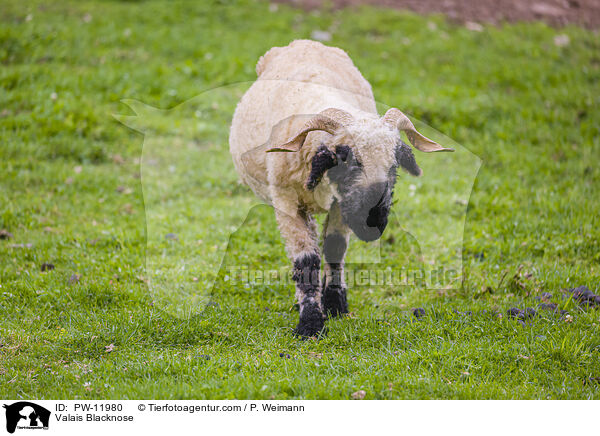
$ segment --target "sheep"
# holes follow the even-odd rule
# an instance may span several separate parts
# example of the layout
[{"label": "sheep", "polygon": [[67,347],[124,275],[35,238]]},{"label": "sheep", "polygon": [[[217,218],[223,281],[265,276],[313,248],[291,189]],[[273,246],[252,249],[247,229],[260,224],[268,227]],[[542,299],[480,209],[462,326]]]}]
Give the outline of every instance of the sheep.
[{"label": "sheep", "polygon": [[[383,117],[379,117],[370,85],[343,50],[308,40],[297,40],[284,47],[274,47],[259,59],[256,68],[258,78],[242,97],[235,110],[230,131],[230,150],[235,167],[243,183],[247,184],[255,194],[273,206],[278,227],[285,244],[287,254],[293,263],[293,275],[299,312],[299,321],[294,331],[298,337],[307,338],[316,336],[323,330],[325,319],[348,313],[347,294],[343,271],[345,255],[351,231],[364,242],[380,238],[387,224],[398,167],[416,177],[422,174],[411,149],[400,137],[400,131],[405,132],[411,144],[422,152],[452,151],[421,135],[406,116],[396,108],[389,109]],[[322,284],[320,280],[321,259],[317,229],[313,214],[328,213],[322,231],[324,270]]]}]

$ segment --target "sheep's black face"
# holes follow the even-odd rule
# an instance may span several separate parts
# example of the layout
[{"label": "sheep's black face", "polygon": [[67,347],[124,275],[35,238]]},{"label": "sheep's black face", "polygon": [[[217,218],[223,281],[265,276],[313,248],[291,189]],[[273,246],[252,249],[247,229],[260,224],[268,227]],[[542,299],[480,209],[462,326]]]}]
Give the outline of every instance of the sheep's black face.
[{"label": "sheep's black face", "polygon": [[396,177],[396,167],[390,168],[385,182],[365,183],[365,177],[361,163],[355,158],[350,147],[346,146],[336,146],[337,165],[327,172],[330,181],[336,184],[340,199],[340,206],[343,220],[362,241],[372,241],[380,238],[387,225]]},{"label": "sheep's black face", "polygon": [[388,217],[391,206],[392,192],[387,183],[376,183],[368,186],[366,189],[354,190],[354,194],[342,198],[341,205],[342,217],[358,238],[364,241],[372,241],[381,237],[388,223]]}]

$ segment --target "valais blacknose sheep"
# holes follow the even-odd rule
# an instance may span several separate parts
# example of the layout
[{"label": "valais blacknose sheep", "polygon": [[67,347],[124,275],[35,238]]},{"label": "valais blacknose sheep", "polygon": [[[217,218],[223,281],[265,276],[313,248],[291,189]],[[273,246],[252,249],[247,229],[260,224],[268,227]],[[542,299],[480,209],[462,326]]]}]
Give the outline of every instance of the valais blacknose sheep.
[{"label": "valais blacknose sheep", "polygon": [[[236,168],[243,182],[250,186],[255,193],[274,207],[278,227],[285,242],[287,253],[294,265],[293,277],[300,311],[296,334],[304,338],[317,335],[323,329],[325,316],[335,316],[348,312],[343,270],[344,258],[351,230],[360,240],[371,241],[381,236],[387,224],[398,167],[415,176],[422,175],[410,147],[401,140],[400,131],[405,132],[412,145],[422,152],[450,151],[417,132],[409,119],[399,109],[389,109],[382,118],[378,116],[371,87],[343,50],[312,41],[298,40],[285,47],[273,47],[259,60],[256,68],[258,79],[243,96],[236,109],[230,130],[230,150]],[[320,278],[321,254],[316,224],[312,214],[328,213],[322,234],[324,267],[322,284]]]}]

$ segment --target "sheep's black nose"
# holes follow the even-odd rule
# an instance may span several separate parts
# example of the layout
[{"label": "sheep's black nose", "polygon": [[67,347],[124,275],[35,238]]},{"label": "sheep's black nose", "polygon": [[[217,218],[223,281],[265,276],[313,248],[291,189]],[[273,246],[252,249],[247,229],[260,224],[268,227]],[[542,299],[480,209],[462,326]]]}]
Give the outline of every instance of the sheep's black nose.
[{"label": "sheep's black nose", "polygon": [[384,208],[380,207],[373,207],[369,212],[367,219],[367,225],[370,227],[376,227],[379,231],[382,234],[387,225],[388,217],[389,210],[385,210]]},{"label": "sheep's black nose", "polygon": [[379,182],[371,185],[364,189],[355,191],[354,195],[342,201],[342,213],[344,220],[349,226],[359,239],[369,242],[380,238],[388,222],[388,215],[390,210],[392,193],[387,182]]},{"label": "sheep's black nose", "polygon": [[[391,196],[388,190],[388,183],[374,185],[369,189],[372,194],[379,193],[379,199],[376,204],[369,211],[366,222],[369,227],[376,227],[379,231],[382,234],[387,225],[390,206]],[[377,198],[376,196],[371,198]]]}]

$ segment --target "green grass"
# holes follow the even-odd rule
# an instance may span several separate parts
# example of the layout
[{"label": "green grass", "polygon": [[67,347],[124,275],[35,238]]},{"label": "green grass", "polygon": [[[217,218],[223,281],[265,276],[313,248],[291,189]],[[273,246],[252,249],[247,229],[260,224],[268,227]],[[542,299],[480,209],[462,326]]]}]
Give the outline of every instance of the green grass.
[{"label": "green grass", "polygon": [[[561,299],[559,290],[583,284],[596,291],[600,286],[600,164],[600,42],[594,33],[576,28],[558,30],[536,23],[489,27],[478,33],[447,23],[444,19],[373,8],[312,13],[281,6],[274,13],[266,3],[245,1],[183,2],[3,2],[0,15],[0,226],[15,236],[0,243],[0,398],[349,398],[355,390],[366,390],[366,398],[600,398],[600,385],[588,380],[600,376],[600,313]],[[221,99],[203,108],[205,91],[255,79],[255,61],[270,47],[310,36],[312,29],[334,29],[331,44],[345,49],[372,85],[377,100],[398,107],[470,150],[483,160],[468,205],[462,254],[464,283],[460,289],[429,291],[414,287],[356,286],[349,293],[352,316],[328,322],[329,334],[319,341],[297,341],[290,332],[296,321],[291,284],[242,285],[227,278],[228,265],[275,269],[288,266],[271,210],[264,205],[253,208],[244,225],[233,233],[221,271],[207,271],[217,278],[211,305],[200,315],[183,319],[163,310],[148,287],[146,261],[186,250],[200,264],[210,256],[189,242],[211,237],[235,205],[252,203],[250,192],[238,184],[228,153],[227,139],[230,116],[244,84],[216,94]],[[402,220],[415,220],[423,230],[441,225],[438,192],[452,193],[441,181],[458,169],[451,156],[416,155],[426,174],[418,181],[401,176],[400,184],[416,183],[416,199],[404,210],[399,202],[393,211]],[[389,228],[381,245],[383,267],[411,266],[419,256],[418,245],[397,226]],[[143,194],[140,173],[152,175],[152,166],[139,166],[143,148],[185,163],[168,182]],[[172,112],[143,128],[153,130],[146,137],[118,122],[112,114],[133,114],[120,101],[129,97]],[[507,308],[535,306],[540,292],[549,292],[573,316],[571,323],[546,311],[524,326],[506,317]],[[207,230],[190,229],[191,220],[200,214],[210,223]],[[195,151],[203,150],[202,174],[195,173]],[[567,33],[571,44],[557,48],[553,37]],[[420,322],[409,311],[419,305],[428,311]],[[169,230],[178,234],[178,241],[155,240]],[[43,262],[54,263],[54,271],[40,272]],[[474,312],[460,317],[452,309]],[[172,277],[179,285],[190,277]],[[366,248],[352,243],[355,253]],[[435,238],[417,242],[434,245]]]}]

